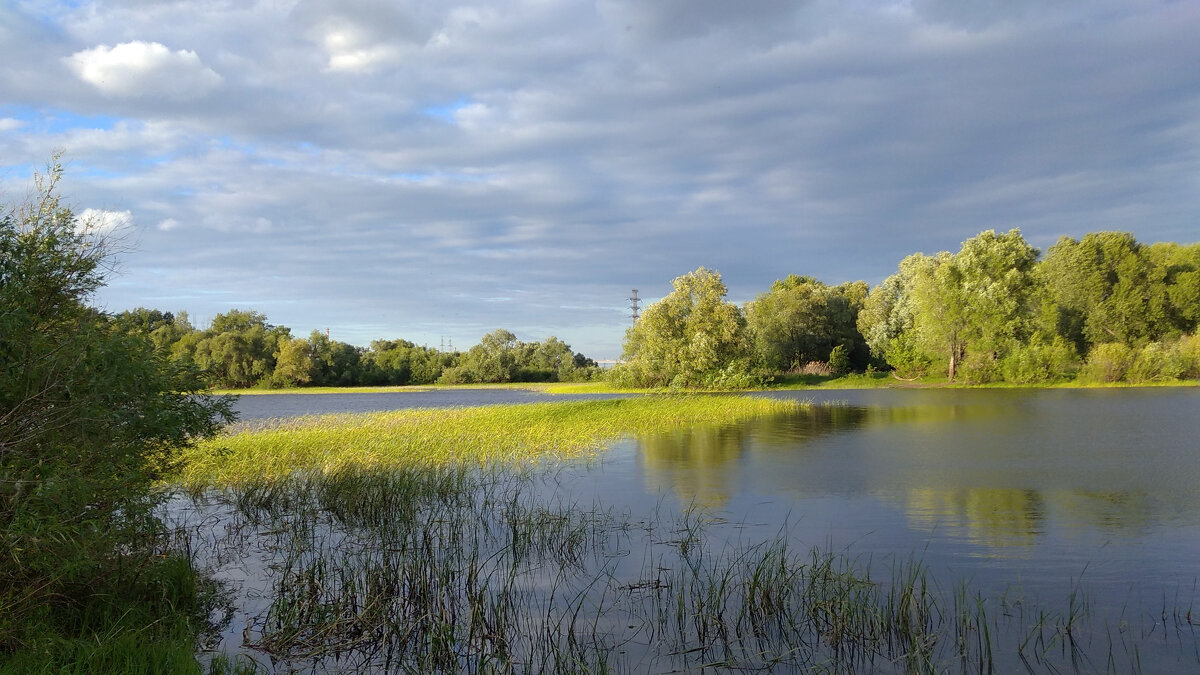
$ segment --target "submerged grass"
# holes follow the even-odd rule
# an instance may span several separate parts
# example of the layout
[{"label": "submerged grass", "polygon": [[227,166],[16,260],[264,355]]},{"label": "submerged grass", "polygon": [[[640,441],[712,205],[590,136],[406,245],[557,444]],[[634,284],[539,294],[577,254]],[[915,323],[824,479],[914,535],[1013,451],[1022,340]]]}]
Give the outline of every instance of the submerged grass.
[{"label": "submerged grass", "polygon": [[[237,632],[223,648],[241,651],[211,660],[212,673],[290,670],[408,672],[944,672],[1141,671],[1143,648],[1168,633],[1184,669],[1200,666],[1190,602],[1165,600],[1161,620],[1096,618],[1084,592],[1073,585],[1063,612],[974,593],[965,585],[940,587],[920,559],[896,560],[882,566],[842,553],[796,547],[788,533],[745,541],[700,508],[632,515],[603,504],[573,502],[569,474],[558,472],[556,459],[588,458],[615,437],[738,422],[763,416],[803,414],[802,403],[744,396],[686,395],[325,416],[244,425],[189,452],[178,478],[196,497],[197,532],[225,518],[220,545],[185,547],[210,569],[247,558],[246,550],[268,551]],[[226,515],[203,511],[205,499]]]},{"label": "submerged grass", "polygon": [[756,417],[792,413],[799,409],[800,403],[741,396],[684,395],[443,409],[421,409],[362,414],[315,416],[234,428],[230,434],[197,445],[182,457],[178,481],[187,487],[230,486],[304,472],[332,473],[347,469],[374,470],[455,465],[533,465],[546,460],[573,458],[590,455],[607,442],[627,434],[642,434],[705,424],[731,424]]}]

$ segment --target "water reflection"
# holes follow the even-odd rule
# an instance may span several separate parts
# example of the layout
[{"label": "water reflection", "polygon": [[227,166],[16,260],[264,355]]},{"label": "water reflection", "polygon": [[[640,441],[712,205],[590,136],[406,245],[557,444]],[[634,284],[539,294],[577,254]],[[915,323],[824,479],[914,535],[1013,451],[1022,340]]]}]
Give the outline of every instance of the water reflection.
[{"label": "water reflection", "polygon": [[941,490],[925,488],[914,488],[906,491],[904,509],[912,526],[932,532],[940,528],[945,528],[944,535],[967,540],[973,544],[992,549],[1031,546],[1044,529],[1046,505],[1041,494],[1033,490],[1011,489],[973,489]]},{"label": "water reflection", "polygon": [[[806,440],[859,426],[868,412],[864,408],[822,405],[794,414],[760,418],[740,425],[700,427],[677,430],[671,433],[642,436],[637,441],[647,489],[661,493],[674,493],[681,503],[708,509],[724,507],[732,494],[758,489],[752,481],[743,486],[743,479],[754,474],[753,469],[742,465],[746,454],[786,453],[793,456],[802,451]],[[790,464],[787,458],[780,458],[785,467]]]},{"label": "water reflection", "polygon": [[[681,503],[731,511],[752,503],[785,503],[804,517],[829,519],[834,533],[845,526],[865,533],[895,526],[896,515],[916,545],[932,536],[960,541],[974,548],[972,555],[1023,557],[1049,537],[1148,537],[1168,523],[1200,527],[1200,497],[1193,487],[1200,476],[1195,440],[1200,429],[1194,414],[1198,392],[1186,391],[1159,395],[1136,393],[1120,398],[1081,392],[940,392],[924,397],[921,392],[905,392],[899,405],[817,405],[793,414],[755,420],[739,426],[696,428],[639,439],[639,462],[648,492],[674,495]],[[853,500],[856,521],[830,513],[830,499]]]}]

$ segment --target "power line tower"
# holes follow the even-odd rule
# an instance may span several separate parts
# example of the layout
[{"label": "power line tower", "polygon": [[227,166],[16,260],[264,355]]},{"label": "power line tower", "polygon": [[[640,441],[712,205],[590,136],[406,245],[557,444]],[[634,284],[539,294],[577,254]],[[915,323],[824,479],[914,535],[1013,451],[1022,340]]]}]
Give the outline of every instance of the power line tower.
[{"label": "power line tower", "polygon": [[632,289],[632,293],[629,298],[631,311],[632,312],[631,317],[636,322],[640,316],[638,290],[636,289]]}]

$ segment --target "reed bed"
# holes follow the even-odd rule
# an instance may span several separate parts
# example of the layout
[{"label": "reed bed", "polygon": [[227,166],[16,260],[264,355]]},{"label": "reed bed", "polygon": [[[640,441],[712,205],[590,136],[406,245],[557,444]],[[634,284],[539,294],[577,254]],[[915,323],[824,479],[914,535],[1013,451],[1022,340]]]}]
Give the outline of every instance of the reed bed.
[{"label": "reed bed", "polygon": [[762,416],[795,413],[802,404],[754,397],[689,395],[441,409],[418,409],[376,413],[314,416],[236,427],[230,433],[192,448],[182,457],[178,481],[188,487],[229,486],[282,477],[298,472],[334,473],[348,469],[388,470],[401,468],[464,465],[532,466],[536,463],[590,456],[613,439],[629,434],[644,434],[704,424],[731,424]]},{"label": "reed bed", "polygon": [[191,533],[183,545],[199,566],[215,571],[232,564],[252,583],[242,589],[239,626],[210,662],[210,672],[608,673],[613,672],[1140,672],[1144,656],[1163,645],[1181,670],[1200,668],[1190,599],[1164,600],[1161,616],[1095,617],[1082,586],[1071,588],[1062,612],[974,592],[964,583],[940,588],[920,559],[876,561],[798,545],[787,532],[749,542],[701,508],[662,506],[654,513],[629,514],[612,505],[574,502],[562,459],[590,458],[611,439],[630,434],[646,436],[677,428],[735,423],[763,416],[817,414],[795,403],[733,396],[665,396],[630,399],[327,416],[249,425],[192,450],[180,472],[191,499]]}]

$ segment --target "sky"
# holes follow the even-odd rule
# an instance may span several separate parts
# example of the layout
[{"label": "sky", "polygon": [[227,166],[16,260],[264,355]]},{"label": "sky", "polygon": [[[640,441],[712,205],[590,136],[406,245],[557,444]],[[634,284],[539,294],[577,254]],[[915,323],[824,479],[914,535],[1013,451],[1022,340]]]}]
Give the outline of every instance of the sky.
[{"label": "sky", "polygon": [[1063,236],[1118,229],[1145,241],[1200,241],[1200,4],[1192,0],[841,0],[541,0],[470,2],[447,0],[4,0],[0,5],[0,203],[27,199],[33,174],[60,150],[67,169],[61,192],[78,214],[111,231],[123,245],[118,268],[94,301],[113,312],[141,306],[188,313],[198,327],[230,308],[255,309],[300,337],[318,329],[353,345],[397,338],[464,349],[499,327],[528,342],[556,336],[594,359],[619,357],[631,290],[650,301],[669,293],[671,279],[702,266],[720,271],[734,302],[745,302],[788,274],[810,275],[831,284],[860,279],[876,285],[909,253],[953,250],[984,229],[1016,229],[1043,251]]}]

